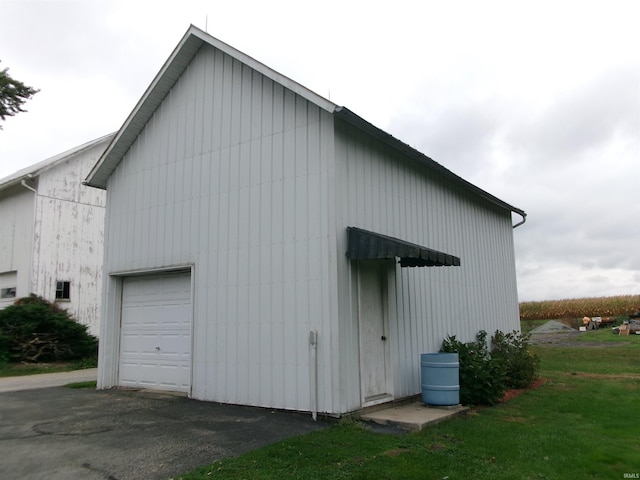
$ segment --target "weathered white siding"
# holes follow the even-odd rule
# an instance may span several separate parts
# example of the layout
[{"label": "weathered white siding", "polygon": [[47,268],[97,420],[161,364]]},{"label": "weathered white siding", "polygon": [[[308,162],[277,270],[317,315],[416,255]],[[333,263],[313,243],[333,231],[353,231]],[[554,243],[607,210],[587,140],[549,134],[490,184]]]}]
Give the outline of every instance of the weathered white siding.
[{"label": "weathered white siding", "polygon": [[[332,411],[331,322],[335,322],[336,281],[331,281],[330,258],[335,258],[335,237],[330,184],[333,167],[333,118],[329,113],[211,46],[205,46],[196,55],[109,179],[106,272],[110,275],[105,293],[110,300],[122,285],[118,272],[142,271],[182,265],[194,268],[194,328],[192,396],[200,399],[301,410],[310,410],[309,359],[309,330],[319,331],[319,411]],[[106,387],[117,381],[115,356],[119,312],[117,302],[108,302],[102,336],[109,347],[103,349],[99,386]]]},{"label": "weathered white siding", "polygon": [[[82,182],[105,148],[111,137],[107,136],[75,148],[20,171],[0,181],[0,276],[3,284],[14,282],[17,288],[16,298],[24,297],[33,293],[53,302],[56,298],[56,281],[70,281],[70,299],[58,302],[94,334],[99,334],[105,200],[106,196],[104,191],[83,186]],[[0,307],[8,305],[11,301],[0,301]]]},{"label": "weathered white siding", "polygon": [[105,211],[106,195],[104,191],[84,186],[82,182],[105,148],[108,138],[90,148],[80,152],[48,169],[39,172],[36,200],[34,231],[32,273],[32,292],[51,300],[55,299],[56,281],[70,281],[70,300],[58,302],[80,322],[87,325],[91,333],[98,335],[99,329]]},{"label": "weathered white siding", "polygon": [[420,392],[420,353],[437,352],[446,335],[455,335],[463,341],[473,340],[478,330],[485,329],[490,335],[497,329],[508,332],[519,328],[513,238],[510,212],[473,197],[403,158],[396,152],[341,122],[337,122],[336,135],[336,226],[338,237],[338,290],[342,293],[340,307],[340,347],[342,410],[349,411],[360,406],[357,301],[353,266],[346,258],[346,226],[354,226],[399,238],[460,257],[461,267],[437,267],[405,268],[389,265],[389,338],[392,360],[394,395],[399,398]]},{"label": "weathered white siding", "polygon": [[[27,295],[31,292],[30,281],[31,261],[33,232],[34,204],[34,194],[23,186],[19,184],[0,192],[0,274],[6,274],[5,279],[15,278],[16,298]],[[0,301],[0,307],[13,302],[11,301]],[[9,287],[8,284],[1,287]]]}]

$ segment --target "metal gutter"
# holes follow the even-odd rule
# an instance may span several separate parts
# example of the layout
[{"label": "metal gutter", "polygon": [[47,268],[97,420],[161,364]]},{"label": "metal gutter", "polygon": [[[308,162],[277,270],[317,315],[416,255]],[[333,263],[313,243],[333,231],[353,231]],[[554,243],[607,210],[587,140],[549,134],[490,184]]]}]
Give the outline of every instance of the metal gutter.
[{"label": "metal gutter", "polygon": [[518,227],[519,226],[523,225],[526,221],[526,213],[522,212],[522,214],[515,212],[521,215],[522,215],[522,220],[518,223],[514,225],[513,226],[512,228],[514,229]]}]

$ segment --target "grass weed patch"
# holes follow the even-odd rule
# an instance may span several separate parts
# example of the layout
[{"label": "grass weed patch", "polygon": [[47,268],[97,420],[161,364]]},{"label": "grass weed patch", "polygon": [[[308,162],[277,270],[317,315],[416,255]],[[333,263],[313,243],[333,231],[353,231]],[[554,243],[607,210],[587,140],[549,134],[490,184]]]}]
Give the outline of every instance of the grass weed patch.
[{"label": "grass weed patch", "polygon": [[71,383],[66,385],[67,388],[76,389],[96,389],[97,385],[97,381],[87,381],[85,382],[79,382]]}]

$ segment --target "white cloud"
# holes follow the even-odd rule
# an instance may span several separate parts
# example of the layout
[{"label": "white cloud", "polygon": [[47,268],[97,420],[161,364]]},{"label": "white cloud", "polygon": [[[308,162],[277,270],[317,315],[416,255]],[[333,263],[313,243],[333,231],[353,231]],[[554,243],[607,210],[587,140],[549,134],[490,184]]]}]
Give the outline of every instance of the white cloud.
[{"label": "white cloud", "polygon": [[119,128],[191,22],[336,103],[347,107],[487,191],[528,212],[527,223],[515,230],[520,297],[527,300],[639,292],[640,252],[636,245],[640,229],[640,202],[635,198],[640,175],[640,62],[638,58],[640,5],[633,1],[483,1],[436,2],[326,1],[315,5],[291,0],[223,2],[195,1],[147,3],[130,0],[3,0],[0,4],[0,68],[9,67],[13,76],[41,90],[26,106],[28,111],[5,121],[0,136],[0,177]]}]

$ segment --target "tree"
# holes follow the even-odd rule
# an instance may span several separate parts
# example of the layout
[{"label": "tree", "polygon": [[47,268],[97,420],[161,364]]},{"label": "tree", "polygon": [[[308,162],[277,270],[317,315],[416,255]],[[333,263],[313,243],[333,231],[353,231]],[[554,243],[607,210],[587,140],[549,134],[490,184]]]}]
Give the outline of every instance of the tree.
[{"label": "tree", "polygon": [[[3,122],[9,116],[13,116],[17,113],[26,111],[21,107],[24,103],[39,91],[11,77],[8,72],[8,67],[0,71],[0,118]],[[0,124],[0,130],[3,128]]]}]

